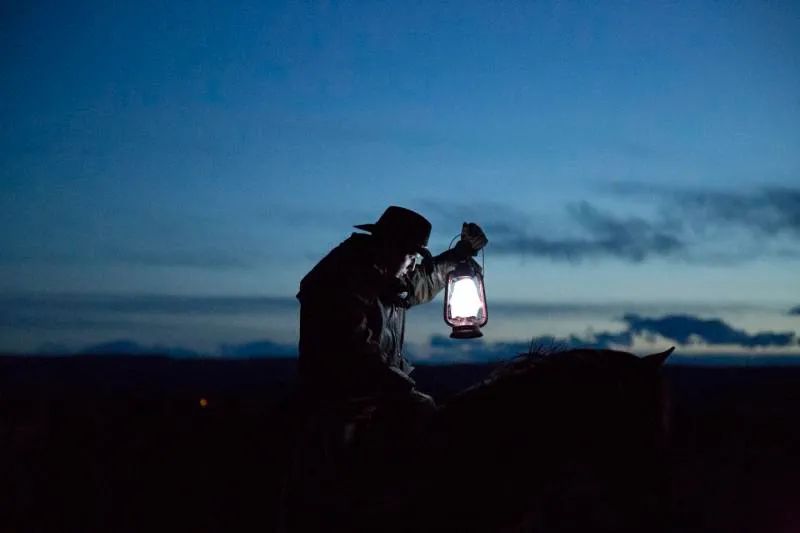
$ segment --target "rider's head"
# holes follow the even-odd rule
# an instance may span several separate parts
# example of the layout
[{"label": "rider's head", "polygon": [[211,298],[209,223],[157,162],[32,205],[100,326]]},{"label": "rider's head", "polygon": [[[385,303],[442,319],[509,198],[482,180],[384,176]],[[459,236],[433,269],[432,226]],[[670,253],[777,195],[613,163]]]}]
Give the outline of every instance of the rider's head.
[{"label": "rider's head", "polygon": [[429,254],[426,248],[431,230],[431,223],[421,215],[411,210],[395,206],[389,206],[384,212],[376,223],[357,225],[356,228],[370,232],[374,237],[379,265],[394,276],[399,277],[407,273],[413,268],[415,260],[418,254],[425,256]]}]

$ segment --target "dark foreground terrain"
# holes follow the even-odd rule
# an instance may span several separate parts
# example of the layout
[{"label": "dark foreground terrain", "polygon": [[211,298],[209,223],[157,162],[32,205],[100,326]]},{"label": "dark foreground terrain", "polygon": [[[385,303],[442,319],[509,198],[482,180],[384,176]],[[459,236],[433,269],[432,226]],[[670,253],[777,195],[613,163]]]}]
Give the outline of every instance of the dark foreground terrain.
[{"label": "dark foreground terrain", "polygon": [[[273,528],[280,476],[287,457],[294,361],[286,359],[220,360],[178,360],[154,357],[0,357],[0,532],[69,531],[92,532],[131,531],[269,531]],[[800,532],[800,367],[718,368],[669,366],[665,369],[672,400],[672,531]],[[415,374],[421,389],[432,392],[439,401],[484,376],[492,368],[484,365],[420,366]]]}]

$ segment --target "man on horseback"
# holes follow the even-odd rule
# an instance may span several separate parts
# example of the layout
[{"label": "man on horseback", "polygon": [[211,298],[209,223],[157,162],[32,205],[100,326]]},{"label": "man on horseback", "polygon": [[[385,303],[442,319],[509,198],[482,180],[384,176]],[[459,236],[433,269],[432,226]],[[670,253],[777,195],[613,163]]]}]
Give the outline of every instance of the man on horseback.
[{"label": "man on horseback", "polygon": [[[294,481],[289,483],[289,490],[302,493],[289,496],[301,521],[300,529],[315,529],[313,524],[305,523],[311,515],[327,515],[327,527],[337,520],[331,516],[348,512],[345,508],[365,508],[362,498],[374,480],[371,476],[389,476],[390,464],[402,469],[403,449],[412,443],[425,420],[436,410],[434,399],[416,389],[411,373],[413,368],[403,355],[405,312],[409,307],[430,301],[445,287],[447,276],[461,260],[470,260],[488,241],[478,224],[463,223],[460,241],[456,246],[433,258],[427,248],[432,224],[421,215],[403,207],[389,206],[376,223],[354,226],[368,233],[354,233],[330,252],[302,279],[297,297],[300,303],[299,375],[304,425],[293,461]],[[416,261],[421,255],[421,265],[416,268]]]},{"label": "man on horseback", "polygon": [[[321,399],[326,402],[366,396],[405,395],[424,403],[433,403],[431,398],[415,389],[415,382],[410,376],[413,368],[402,354],[405,324],[405,312],[409,307],[430,301],[444,288],[447,277],[459,261],[472,258],[488,241],[479,226],[472,223],[463,225],[461,239],[455,247],[435,257],[426,249],[432,226],[422,215],[403,207],[389,206],[376,223],[354,226],[370,234],[354,233],[329,253],[302,279],[297,297],[300,302],[299,372],[304,393]],[[422,259],[421,268],[414,268],[418,254]]]}]

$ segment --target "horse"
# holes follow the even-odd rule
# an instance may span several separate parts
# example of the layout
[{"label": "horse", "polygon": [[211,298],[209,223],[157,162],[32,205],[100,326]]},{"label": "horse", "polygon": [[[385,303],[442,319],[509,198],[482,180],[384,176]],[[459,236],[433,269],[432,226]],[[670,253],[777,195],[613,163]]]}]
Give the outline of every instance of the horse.
[{"label": "horse", "polygon": [[345,455],[325,454],[340,463],[333,471],[311,466],[318,478],[309,477],[308,452],[299,459],[306,471],[301,482],[316,487],[316,502],[325,501],[329,505],[294,506],[294,519],[285,520],[283,530],[410,531],[538,532],[637,531],[665,531],[668,516],[669,484],[666,451],[668,420],[660,368],[673,349],[643,357],[616,350],[576,349],[550,353],[534,351],[514,357],[483,380],[452,396],[405,440],[378,422],[362,428],[362,442],[369,442],[371,447],[353,446]]}]

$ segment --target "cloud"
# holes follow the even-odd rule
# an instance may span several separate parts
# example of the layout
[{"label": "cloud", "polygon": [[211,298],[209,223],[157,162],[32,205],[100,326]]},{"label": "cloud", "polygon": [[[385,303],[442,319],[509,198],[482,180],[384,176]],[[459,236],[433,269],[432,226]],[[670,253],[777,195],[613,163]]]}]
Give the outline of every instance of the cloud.
[{"label": "cloud", "polygon": [[[624,328],[619,331],[589,332],[583,335],[572,334],[564,337],[558,337],[546,335],[534,337],[527,341],[496,342],[490,343],[481,338],[467,343],[441,335],[432,335],[429,340],[429,349],[425,356],[416,358],[428,362],[480,362],[504,360],[529,351],[532,346],[547,350],[580,348],[615,349],[631,349],[637,337],[656,338],[688,346],[699,344],[707,345],[736,346],[743,348],[774,347],[790,347],[800,344],[795,333],[766,331],[752,334],[734,328],[719,319],[704,319],[688,315],[669,315],[659,318],[648,318],[630,313],[623,316]],[[412,357],[416,356],[415,352],[409,352]]]},{"label": "cloud", "polygon": [[510,227],[499,239],[492,240],[492,252],[499,253],[545,257],[550,259],[577,262],[587,258],[611,257],[633,262],[640,262],[652,256],[666,256],[677,255],[685,249],[685,244],[677,237],[664,230],[659,229],[643,219],[634,217],[623,218],[601,211],[587,202],[582,202],[568,207],[571,218],[584,230],[585,236],[570,238],[549,238],[527,234],[523,229]]},{"label": "cloud", "polygon": [[[768,347],[790,347],[800,344],[795,333],[764,331],[752,334],[734,328],[719,319],[704,319],[688,315],[669,315],[658,318],[649,318],[630,313],[621,317],[625,327],[619,331],[588,332],[582,335],[573,334],[562,337],[543,335],[520,341],[488,342],[483,338],[468,342],[452,339],[443,335],[432,335],[429,339],[428,348],[421,356],[412,345],[407,346],[406,354],[413,360],[436,363],[479,362],[504,360],[529,351],[532,347],[546,350],[580,348],[602,348],[631,349],[636,338],[658,338],[686,346],[699,345],[751,348]],[[175,357],[199,357],[204,355],[188,348],[158,345],[146,346],[126,338],[89,346],[77,352],[82,354],[133,355],[167,355]],[[205,354],[232,358],[271,357],[295,357],[298,353],[296,343],[281,343],[266,338],[238,344],[221,344],[215,354]],[[64,355],[71,353],[64,346],[47,344],[38,352]]]},{"label": "cloud", "polygon": [[655,319],[645,318],[635,314],[626,314],[622,320],[628,324],[627,331],[633,334],[641,334],[646,333],[657,334],[681,344],[693,344],[699,342],[710,345],[736,345],[744,347],[789,346],[796,344],[796,335],[792,332],[761,332],[751,335],[744,331],[735,329],[721,320],[717,319],[703,319],[687,315],[670,315]]},{"label": "cloud", "polygon": [[630,333],[624,331],[617,333],[605,332],[584,337],[573,335],[566,337],[558,337],[547,335],[538,336],[525,341],[487,342],[483,338],[467,342],[457,340],[441,335],[431,335],[429,342],[431,349],[424,358],[417,357],[415,352],[409,352],[410,357],[434,363],[499,361],[508,359],[531,350],[538,351],[549,351],[576,348],[608,348],[612,346],[629,345],[632,341]]},{"label": "cloud", "polygon": [[800,250],[796,248],[796,241],[800,234],[800,189],[785,187],[768,187],[748,192],[676,189],[633,183],[614,184],[611,190],[618,198],[634,196],[642,201],[637,205],[654,208],[649,216],[621,215],[585,201],[566,205],[563,219],[514,209],[508,205],[491,202],[480,202],[472,204],[451,204],[427,200],[419,202],[425,213],[430,213],[435,221],[471,220],[477,218],[489,237],[491,253],[545,258],[555,261],[579,262],[585,259],[606,257],[636,263],[655,257],[659,257],[710,264],[733,264],[764,255],[793,259],[800,258]]},{"label": "cloud", "polygon": [[479,339],[468,342],[457,340],[441,335],[434,335],[430,337],[430,349],[424,358],[418,357],[413,351],[408,354],[414,359],[428,363],[479,362],[503,361],[529,351],[540,352],[546,352],[577,348],[595,348],[600,349],[630,346],[633,340],[632,335],[628,330],[620,332],[605,332],[583,336],[571,335],[564,337],[557,337],[549,335],[538,336],[525,341],[487,342],[483,339]]},{"label": "cloud", "polygon": [[660,227],[673,229],[680,232],[686,239],[693,238],[700,251],[718,241],[732,249],[717,256],[733,260],[766,253],[786,258],[799,258],[800,252],[796,247],[800,236],[800,188],[770,186],[742,191],[734,191],[692,188],[673,188],[649,184],[633,183],[618,183],[610,187],[616,196],[633,197],[658,205],[659,211],[654,220]]},{"label": "cloud", "polygon": [[[533,213],[520,211],[505,204],[486,202],[469,205],[446,204],[441,202],[421,201],[426,213],[432,213],[434,219],[450,223],[454,220],[471,221],[480,213],[478,222],[489,237],[491,252],[495,254],[541,257],[556,261],[578,262],[590,258],[610,257],[632,262],[639,262],[654,256],[679,256],[685,251],[685,244],[677,234],[639,217],[623,217],[599,209],[586,201],[567,205],[565,211],[567,218],[565,222],[547,219]],[[554,228],[547,230],[531,230],[531,228]]]},{"label": "cloud", "polygon": [[[701,315],[720,312],[719,306],[694,306],[689,313],[665,314],[663,306],[656,304],[635,307],[623,303],[595,304],[543,303],[498,303],[493,306],[496,321],[517,320],[529,316],[563,317],[573,321],[577,317],[618,316],[622,325],[621,329],[572,334],[559,337],[545,335],[504,344],[488,343],[483,339],[471,343],[458,342],[442,336],[431,337],[429,351],[441,360],[469,360],[473,357],[502,358],[526,349],[532,341],[536,345],[557,345],[567,347],[632,347],[637,339],[653,337],[684,345],[722,345],[746,348],[794,346],[798,341],[794,332],[766,331],[751,333],[738,329],[717,318],[700,318],[691,312]],[[23,330],[80,331],[105,331],[109,336],[126,335],[126,331],[174,331],[173,317],[229,317],[233,320],[260,315],[275,317],[291,322],[289,317],[297,315],[298,303],[294,298],[285,297],[69,294],[13,294],[0,296],[0,322],[7,328]],[[266,355],[296,355],[296,344],[263,339],[241,344],[220,344],[216,354],[234,357],[246,357]],[[152,353],[164,347],[134,348],[135,352]],[[480,348],[480,354],[459,351],[466,346]],[[800,316],[800,305],[788,312]],[[225,339],[226,333],[222,333],[211,342]],[[732,306],[736,310],[759,308]],[[433,320],[436,311],[432,306],[429,311]]]},{"label": "cloud", "polygon": [[783,232],[794,237],[800,237],[800,190],[786,187],[765,187],[752,192],[730,192],[703,190],[675,190],[671,195],[676,201],[674,207],[678,209],[694,223],[710,223],[718,225],[734,225],[742,227],[762,236],[774,236]]},{"label": "cloud", "polygon": [[56,312],[69,313],[73,318],[77,313],[124,314],[195,314],[246,315],[274,311],[295,311],[298,305],[296,299],[284,297],[248,296],[192,296],[170,295],[124,295],[102,294],[61,293],[63,294],[32,294],[0,295],[0,317],[11,319],[16,316],[20,320],[29,320],[51,320],[43,318],[41,313],[46,313],[45,318]]}]

